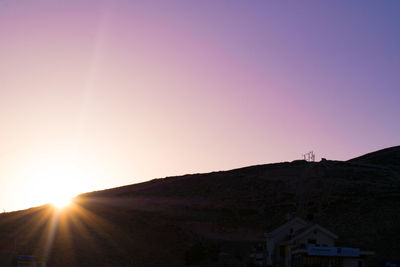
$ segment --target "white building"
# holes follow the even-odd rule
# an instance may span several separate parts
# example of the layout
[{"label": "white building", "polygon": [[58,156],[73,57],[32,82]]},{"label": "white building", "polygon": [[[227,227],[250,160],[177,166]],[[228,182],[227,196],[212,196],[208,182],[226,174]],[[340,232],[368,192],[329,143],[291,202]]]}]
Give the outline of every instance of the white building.
[{"label": "white building", "polygon": [[338,237],[337,235],[317,224],[310,223],[296,217],[282,225],[269,233],[265,233],[266,242],[265,265],[277,267],[366,267],[365,257],[369,255],[374,255],[374,252],[362,251],[358,248],[349,248],[335,247],[335,241]]}]

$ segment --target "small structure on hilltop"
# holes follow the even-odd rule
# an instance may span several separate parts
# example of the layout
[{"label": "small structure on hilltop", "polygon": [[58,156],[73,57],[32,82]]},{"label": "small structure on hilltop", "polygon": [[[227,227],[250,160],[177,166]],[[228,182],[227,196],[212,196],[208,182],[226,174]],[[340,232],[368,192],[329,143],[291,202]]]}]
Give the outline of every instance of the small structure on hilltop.
[{"label": "small structure on hilltop", "polygon": [[272,231],[264,234],[266,240],[266,244],[264,253],[265,257],[263,264],[258,266],[289,267],[366,267],[366,257],[376,253],[369,251],[362,251],[358,248],[340,247],[335,247],[335,240],[338,239],[338,236],[320,225],[308,222],[298,217],[295,217]]},{"label": "small structure on hilltop", "polygon": [[304,161],[305,160],[309,162],[315,162],[315,155],[313,151],[311,151],[307,153],[302,155]]}]

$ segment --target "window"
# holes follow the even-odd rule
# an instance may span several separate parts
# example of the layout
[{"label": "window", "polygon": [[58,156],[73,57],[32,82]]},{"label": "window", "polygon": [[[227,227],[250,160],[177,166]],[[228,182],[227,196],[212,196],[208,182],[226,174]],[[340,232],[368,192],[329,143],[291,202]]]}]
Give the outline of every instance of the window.
[{"label": "window", "polygon": [[280,255],[281,257],[285,257],[285,247],[284,246],[280,246]]}]

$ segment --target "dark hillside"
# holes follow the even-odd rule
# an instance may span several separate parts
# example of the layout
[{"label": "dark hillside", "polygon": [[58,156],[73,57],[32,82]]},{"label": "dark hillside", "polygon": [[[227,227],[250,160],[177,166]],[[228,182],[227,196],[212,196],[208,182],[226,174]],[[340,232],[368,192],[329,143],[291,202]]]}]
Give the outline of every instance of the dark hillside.
[{"label": "dark hillside", "polygon": [[366,164],[371,164],[385,166],[390,166],[398,168],[400,165],[400,146],[394,146],[396,147],[392,147],[384,149],[374,152],[349,160],[351,162]]},{"label": "dark hillside", "polygon": [[[395,258],[400,250],[400,179],[399,164],[394,161],[387,165],[380,153],[370,154],[347,162],[335,161],[310,162],[298,161],[248,167],[235,170],[157,179],[143,183],[84,194],[77,198],[73,207],[60,213],[47,206],[0,215],[0,229],[17,237],[19,250],[25,253],[48,254],[50,266],[179,266],[198,263],[210,266],[221,266],[225,263],[245,264],[250,247],[255,243],[262,241],[264,232],[285,220],[287,214],[291,213],[320,224],[339,235],[339,244],[377,251],[374,261],[387,258]],[[387,150],[398,154],[398,147]],[[49,238],[54,231],[54,239]]]}]

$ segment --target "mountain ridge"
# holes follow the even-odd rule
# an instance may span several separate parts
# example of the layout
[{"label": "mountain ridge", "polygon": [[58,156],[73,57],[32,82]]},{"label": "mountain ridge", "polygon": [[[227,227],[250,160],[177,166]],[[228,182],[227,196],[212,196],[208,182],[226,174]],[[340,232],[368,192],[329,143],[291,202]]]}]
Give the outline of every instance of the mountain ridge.
[{"label": "mountain ridge", "polygon": [[[371,153],[346,161],[336,161],[326,160],[318,162],[295,161],[251,166],[225,171],[177,176],[151,180],[146,182],[82,194],[74,200],[74,207],[61,214],[51,253],[47,253],[51,266],[90,266],[94,265],[103,266],[113,265],[120,266],[166,266],[165,261],[176,267],[188,264],[210,266],[220,266],[227,262],[245,263],[253,245],[263,241],[263,233],[283,222],[289,213],[322,225],[339,236],[338,245],[352,246],[377,252],[374,263],[383,258],[394,258],[400,250],[398,239],[400,235],[400,182],[399,162],[381,163],[383,158],[391,158],[390,153],[397,155],[400,146]],[[46,239],[51,224],[47,221],[43,226],[36,226],[36,221],[52,213],[50,206],[0,215],[0,230],[14,235],[18,242],[20,251],[33,254],[44,254],[46,246]],[[194,261],[190,256],[193,249],[201,246],[211,252]],[[218,257],[220,253],[230,256],[224,258]],[[35,233],[30,233],[29,229],[36,229]],[[153,251],[157,252],[157,257],[152,256]]]}]

